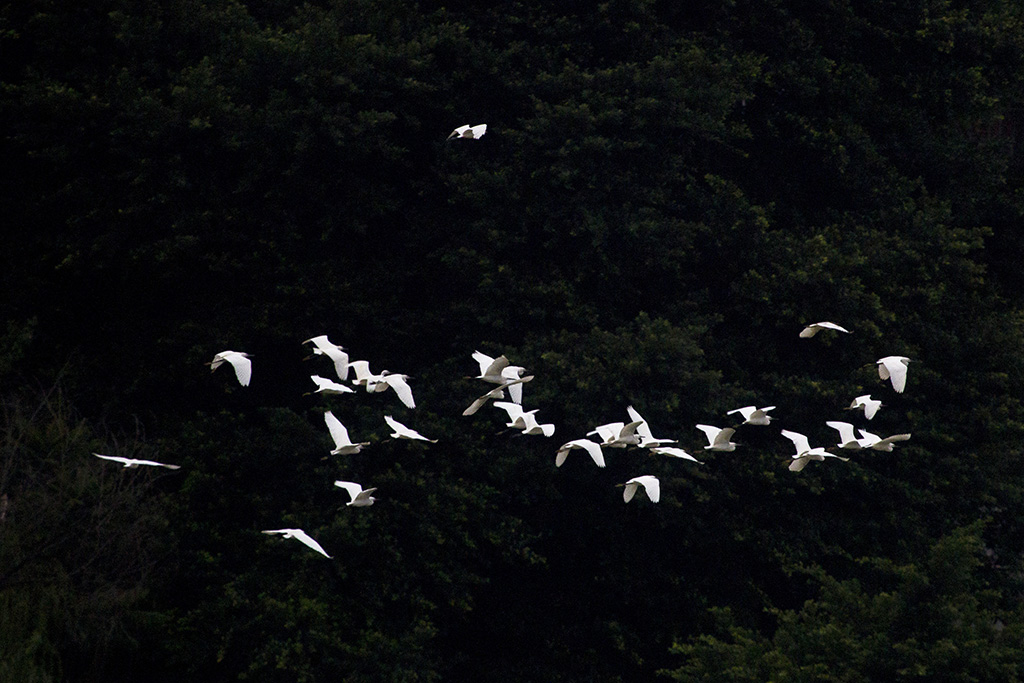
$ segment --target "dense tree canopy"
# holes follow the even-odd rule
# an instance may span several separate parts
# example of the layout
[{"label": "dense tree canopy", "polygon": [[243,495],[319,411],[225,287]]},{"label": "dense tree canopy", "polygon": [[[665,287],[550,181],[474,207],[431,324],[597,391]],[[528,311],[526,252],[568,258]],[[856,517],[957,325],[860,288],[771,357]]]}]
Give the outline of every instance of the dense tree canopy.
[{"label": "dense tree canopy", "polygon": [[[601,3],[171,0],[0,4],[0,216],[0,417],[0,678],[27,681],[296,681],[1021,680],[1024,469],[1024,304],[1020,301],[1024,181],[1018,135],[1024,98],[1024,12],[1011,0],[668,2],[626,0]],[[735,452],[709,453],[695,424],[729,425],[727,410],[772,404],[780,425],[831,446],[826,420],[847,419],[878,434],[913,433],[892,452],[860,451],[790,473],[790,443],[771,427],[740,426]],[[531,374],[523,403],[558,428],[553,439],[515,434],[496,409],[460,415],[488,386],[474,379],[473,350],[505,356]],[[310,374],[331,375],[331,365],[301,342],[323,333],[377,370],[411,374],[415,409],[386,393],[311,394]],[[704,463],[699,465],[632,448],[607,451],[603,470],[577,450],[556,469],[558,445],[625,416],[629,405]],[[225,348],[252,353],[252,385],[202,366]],[[913,358],[904,394],[879,380],[873,361],[889,354]],[[618,484],[642,473],[660,478],[663,498],[623,503]],[[366,449],[333,456],[323,414],[330,408]],[[89,456],[94,452],[174,462],[179,471],[123,470]],[[350,508],[335,479],[377,487],[374,507]],[[260,530],[303,527],[334,559]],[[871,424],[843,410],[865,392],[885,403]],[[389,440],[387,413],[439,442]],[[853,332],[799,339],[803,325],[833,319]],[[481,140],[445,140],[456,125],[487,123]]]}]

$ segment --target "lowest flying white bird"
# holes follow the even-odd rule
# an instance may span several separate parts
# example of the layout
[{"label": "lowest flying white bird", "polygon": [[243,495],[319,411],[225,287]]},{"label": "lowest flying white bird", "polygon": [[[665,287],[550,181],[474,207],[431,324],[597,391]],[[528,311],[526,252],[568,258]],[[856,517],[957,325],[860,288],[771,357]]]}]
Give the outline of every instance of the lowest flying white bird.
[{"label": "lowest flying white bird", "polygon": [[136,468],[140,466],[157,466],[175,470],[180,469],[180,465],[167,464],[149,460],[134,459],[116,456],[110,456],[93,453],[93,455],[99,458],[120,463],[125,468]]},{"label": "lowest flying white bird", "polygon": [[331,556],[326,553],[319,543],[301,529],[289,528],[284,529],[270,530],[263,530],[262,533],[270,535],[280,534],[286,539],[294,539],[299,541],[331,560]]},{"label": "lowest flying white bird", "polygon": [[350,502],[346,503],[347,506],[361,507],[372,506],[376,499],[371,494],[378,489],[375,488],[363,489],[360,484],[354,482],[338,480],[334,482],[335,486],[346,490],[350,497]]},{"label": "lowest flying white bird", "polygon": [[228,350],[217,353],[214,357],[213,360],[207,363],[211,368],[212,373],[225,362],[230,363],[234,370],[237,379],[242,386],[248,386],[250,382],[252,371],[251,362],[247,353]]},{"label": "lowest flying white bird", "polygon": [[660,499],[660,483],[656,476],[650,475],[642,475],[629,480],[624,484],[623,499],[627,504],[633,498],[639,487],[643,487],[652,503],[657,503]]},{"label": "lowest flying white bird", "polygon": [[326,411],[324,417],[331,436],[335,444],[335,448],[331,452],[332,455],[345,455],[359,453],[363,447],[371,444],[368,442],[353,443],[350,439],[347,429],[331,411]]}]

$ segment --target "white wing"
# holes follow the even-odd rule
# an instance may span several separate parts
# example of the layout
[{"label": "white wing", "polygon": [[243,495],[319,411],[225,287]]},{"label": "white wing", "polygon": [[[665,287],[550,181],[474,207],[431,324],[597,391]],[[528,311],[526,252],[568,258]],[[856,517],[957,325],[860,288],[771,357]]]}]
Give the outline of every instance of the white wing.
[{"label": "white wing", "polygon": [[385,374],[382,380],[389,385],[395,392],[404,405],[409,408],[415,408],[415,403],[411,388],[407,382],[404,375],[392,374]]},{"label": "white wing", "polygon": [[733,410],[729,411],[725,414],[731,414],[740,413],[745,420],[749,419],[756,409],[756,406],[746,406]]},{"label": "white wing", "polygon": [[504,384],[508,387],[511,400],[515,403],[522,404],[523,390],[522,383],[531,381],[535,376],[529,376],[523,377],[521,373],[525,372],[525,367],[508,365],[501,370],[501,376],[505,380]]},{"label": "white wing", "polygon": [[798,455],[807,453],[811,451],[808,438],[802,434],[786,430],[781,430],[781,434],[792,441],[794,443]]},{"label": "white wing", "polygon": [[644,487],[651,502],[656,503],[660,501],[660,481],[654,475],[644,475],[635,478],[629,481],[638,482]]},{"label": "white wing", "polygon": [[330,559],[332,557],[327,554],[317,541],[300,529],[294,529],[291,536]]},{"label": "white wing", "polygon": [[809,338],[814,336],[818,332],[823,329],[828,329],[840,332],[847,333],[850,331],[832,322],[825,321],[811,324],[806,327],[800,332],[799,336],[803,338]]},{"label": "white wing", "polygon": [[702,431],[706,436],[710,446],[714,446],[718,436],[722,430],[720,428],[709,425],[697,424],[696,428]]},{"label": "white wing", "polygon": [[480,366],[480,376],[476,378],[494,383],[503,384],[505,379],[502,376],[502,372],[509,363],[508,359],[504,355],[494,358],[475,350],[472,356]]},{"label": "white wing", "polygon": [[280,529],[276,530],[263,530],[262,533],[267,534],[282,534],[284,538],[292,538],[296,539],[330,559],[331,558],[318,543],[301,529]]},{"label": "white wing", "polygon": [[339,481],[334,481],[334,485],[347,491],[351,501],[355,501],[358,496],[363,492],[361,485],[357,483],[348,481]]},{"label": "white wing", "polygon": [[375,377],[370,370],[368,361],[362,360],[358,360],[349,362],[349,367],[353,370],[355,377],[352,383],[357,385],[364,384],[369,380]]},{"label": "white wing", "polygon": [[109,456],[93,453],[93,455],[99,458],[120,463],[126,468],[137,467],[141,465],[148,466],[156,466],[163,467],[174,470],[181,468],[177,465],[161,463],[156,461],[148,460],[131,459],[117,456]]},{"label": "white wing", "polygon": [[624,427],[624,423],[620,422],[615,422],[595,427],[592,431],[587,433],[588,436],[599,436],[604,443],[610,442],[616,439],[619,434],[620,430]]},{"label": "white wing", "polygon": [[839,421],[826,421],[826,425],[838,431],[840,440],[839,446],[844,448],[853,447],[848,444],[857,444],[857,439],[854,430],[854,426],[850,423]]},{"label": "white wing", "polygon": [[216,370],[224,361],[229,362],[232,366],[239,382],[243,386],[248,386],[251,378],[251,362],[245,353],[228,350],[218,353],[210,364],[211,366],[211,371]]},{"label": "white wing", "polygon": [[355,393],[353,389],[329,379],[316,375],[310,375],[311,379],[318,387],[317,392],[340,394],[345,393]]},{"label": "white wing", "polygon": [[[521,404],[523,396],[523,384],[534,379],[534,375],[530,375],[522,377],[510,378],[506,377],[502,386],[508,389],[511,400],[515,403]],[[522,370],[522,368],[517,369]]]},{"label": "white wing", "polygon": [[[502,387],[497,387],[474,400],[463,412],[463,416],[469,416],[475,414],[488,400],[500,398],[504,398],[504,392]],[[497,405],[498,401],[494,403]]]},{"label": "white wing", "polygon": [[587,440],[579,440],[575,443],[578,443],[579,447],[587,451],[597,466],[602,468],[606,466],[601,446],[595,442]]},{"label": "white wing", "polygon": [[126,467],[128,467],[131,465],[131,461],[127,458],[115,456],[110,456],[93,453],[93,455],[99,458],[120,463]]},{"label": "white wing", "polygon": [[652,453],[683,459],[689,460],[699,464],[704,464],[681,448],[675,447],[663,447],[659,446],[651,449]]},{"label": "white wing", "polygon": [[890,379],[894,390],[898,393],[903,393],[906,383],[909,358],[896,356],[891,356],[877,360],[878,365],[879,375],[882,380]]},{"label": "white wing", "polygon": [[166,468],[174,470],[179,469],[181,466],[162,463],[156,461],[148,460],[134,460],[130,461],[137,465],[152,466],[157,466]]},{"label": "white wing", "polygon": [[634,496],[638,488],[639,484],[632,480],[626,483],[623,493],[623,498],[624,502],[629,503]]},{"label": "white wing", "polygon": [[403,438],[421,440],[427,441],[432,443],[436,443],[437,439],[429,439],[423,436],[416,431],[407,427],[393,418],[392,416],[387,415],[383,417],[387,423],[394,431],[391,437],[398,438]]},{"label": "white wing", "polygon": [[233,352],[228,355],[225,358],[232,366],[239,382],[243,386],[248,386],[250,382],[252,372],[251,361],[245,355]]},{"label": "white wing", "polygon": [[[512,402],[502,401],[495,401],[492,405],[497,408],[505,410],[508,416],[509,422],[513,423],[524,415],[524,411],[521,405]],[[494,390],[500,392],[501,388]]]},{"label": "white wing", "polygon": [[566,443],[561,446],[556,456],[556,466],[561,466],[564,462],[570,449],[581,449],[586,450],[598,467],[606,467],[600,444],[586,439],[578,439]]},{"label": "white wing", "polygon": [[335,417],[331,411],[327,411],[324,416],[325,421],[336,448],[341,448],[345,446],[351,446],[352,444],[346,427]]}]

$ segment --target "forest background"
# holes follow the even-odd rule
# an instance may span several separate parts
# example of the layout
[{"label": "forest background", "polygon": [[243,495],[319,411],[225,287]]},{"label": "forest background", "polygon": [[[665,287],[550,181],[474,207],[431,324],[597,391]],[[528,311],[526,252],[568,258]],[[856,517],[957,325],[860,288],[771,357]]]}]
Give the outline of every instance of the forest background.
[{"label": "forest background", "polygon": [[[484,2],[157,0],[25,1],[0,4],[0,398],[0,681],[50,681],[1011,681],[1024,679],[1024,410],[1024,249],[1021,145],[1024,13],[1016,0]],[[490,406],[469,419],[460,412],[487,387],[474,379],[473,350],[504,355],[534,375],[523,403],[558,428],[554,438],[516,435]],[[311,395],[310,375],[331,373],[301,342],[322,333],[377,370],[409,373],[418,406],[409,411],[387,394]],[[556,469],[557,445],[624,416],[628,404],[705,464],[661,458],[635,448],[608,452],[605,470],[576,453]],[[881,433],[912,432],[892,453],[866,452],[788,472],[791,449],[777,424],[830,446],[835,418]],[[777,405],[771,427],[740,427],[734,453],[705,453],[696,423],[727,425],[726,411],[748,404]],[[202,365],[227,348],[254,354],[251,387]],[[322,414],[330,408],[368,448],[353,456],[333,456]],[[879,380],[873,361],[889,354],[914,358],[904,395]],[[617,484],[642,473],[660,477],[663,499],[623,501]],[[179,463],[180,471],[124,470],[90,456],[94,452]],[[335,478],[378,487],[373,508],[349,508]],[[386,412],[439,441],[429,445],[387,439]],[[304,527],[335,559],[259,530]],[[843,410],[863,392],[886,403],[871,424]],[[798,339],[803,324],[830,319],[853,332]],[[483,139],[445,141],[456,125],[488,123]]]}]

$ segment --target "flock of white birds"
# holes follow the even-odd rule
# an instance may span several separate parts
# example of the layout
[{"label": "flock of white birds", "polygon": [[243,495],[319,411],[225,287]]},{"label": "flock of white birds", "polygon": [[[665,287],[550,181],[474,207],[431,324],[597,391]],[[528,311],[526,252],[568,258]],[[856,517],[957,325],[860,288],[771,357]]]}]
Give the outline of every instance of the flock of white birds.
[{"label": "flock of white birds", "polygon": [[[538,409],[525,410],[522,404],[524,385],[534,379],[523,367],[514,365],[503,355],[495,358],[475,350],[471,355],[479,368],[479,374],[469,377],[495,386],[474,400],[463,412],[464,417],[474,415],[489,402],[507,414],[506,426],[527,435],[553,437],[556,425],[538,421]],[[313,350],[306,360],[322,355],[332,361],[337,380],[311,374],[316,390],[306,393],[355,394],[359,387],[370,393],[392,390],[405,407],[415,408],[415,400],[407,375],[383,371],[374,374],[366,360],[351,360],[345,348],[330,341],[326,334],[304,340]],[[655,454],[703,464],[679,445],[675,439],[656,438],[647,422],[633,406],[627,406],[629,422],[614,422],[597,426],[584,437],[566,441],[555,452],[555,467],[561,467],[572,450],[584,450],[597,467],[605,467],[604,449],[637,447]],[[836,430],[839,441],[833,446],[811,446],[808,437],[800,433],[783,429],[780,433],[792,442],[795,449],[788,468],[799,473],[811,462],[832,458],[848,461],[839,453],[867,449],[890,452],[897,442],[908,440],[911,434],[903,433],[883,437],[858,428],[849,422],[827,421],[826,425]],[[740,426],[768,426],[773,418],[770,413],[776,406],[759,407],[752,405],[728,411],[726,415],[737,415],[743,421],[725,428],[704,424],[695,425],[707,438],[706,452],[731,452],[738,447],[731,439]],[[327,429],[335,447],[329,453],[342,456],[358,453],[371,442],[353,442],[346,426],[328,409],[324,414]],[[900,394],[905,390],[909,359],[902,356],[887,356],[876,361],[879,377]],[[252,361],[247,353],[228,350],[216,354],[208,364],[213,372],[226,363],[231,366],[240,385],[249,386],[252,376]],[[645,473],[616,486],[623,487],[623,500],[628,504],[642,487],[651,503],[660,501],[660,483],[657,477]],[[357,482],[338,480],[333,483],[348,494],[347,506],[366,507],[374,505],[376,488],[364,488]],[[300,528],[268,529],[262,533],[296,539],[326,557],[331,557],[316,541]],[[391,430],[390,438],[437,443],[386,414],[383,419]],[[859,411],[870,421],[884,404],[868,395],[853,398],[848,409]],[[180,466],[151,461],[95,454],[99,458],[121,463],[125,467],[154,466],[176,469]],[[829,321],[807,325],[798,336],[809,339],[822,330],[850,333],[844,328]]]},{"label": "flock of white birds", "polygon": [[[464,417],[473,415],[489,402],[507,413],[507,427],[520,430],[523,434],[553,437],[556,425],[539,423],[537,416],[538,409],[526,410],[522,407],[524,384],[534,380],[534,375],[524,375],[525,367],[512,365],[504,355],[494,358],[475,350],[472,356],[479,366],[479,374],[473,378],[496,386],[474,400],[463,412]],[[337,394],[355,393],[358,386],[371,393],[392,390],[406,408],[416,408],[409,376],[383,371],[375,375],[365,360],[351,361],[345,348],[330,342],[326,334],[303,341],[312,346],[312,356],[325,356],[333,362],[338,381],[317,375],[310,376],[317,388],[312,393]],[[598,467],[605,468],[604,449],[635,446],[659,455],[702,463],[671,439],[655,438],[647,422],[633,407],[628,406],[629,422],[615,422],[597,426],[585,436],[599,439],[580,438],[567,441],[556,450],[555,465],[561,467],[572,450],[584,450]],[[829,450],[846,451],[868,449],[891,452],[896,442],[908,440],[911,434],[903,433],[882,437],[841,421],[827,421],[826,425],[838,431],[839,442],[833,447],[812,447],[806,435],[783,429],[780,433],[795,445],[789,466],[790,471],[800,472],[811,462],[834,458],[844,461],[849,459]],[[776,407],[745,406],[726,412],[743,418],[737,425],[723,428],[704,424],[695,425],[708,439],[704,450],[715,452],[733,452],[738,445],[730,439],[741,425],[768,426],[773,418],[768,413]],[[329,409],[324,415],[326,426],[336,447],[330,451],[334,456],[359,453],[370,442],[353,442],[344,424]],[[233,367],[237,380],[243,387],[250,385],[253,364],[247,353],[227,350],[216,354],[208,364],[213,372],[226,362]],[[909,357],[887,356],[876,361],[879,377],[890,382],[895,392],[902,393],[906,386]],[[652,503],[660,501],[660,481],[654,475],[639,475],[617,486],[623,487],[623,500],[628,504],[641,487]],[[357,482],[338,480],[333,484],[349,493],[347,506],[364,507],[374,505],[376,488],[364,488]],[[296,539],[326,557],[331,557],[316,541],[300,528],[265,530],[261,533]],[[391,430],[391,438],[437,443],[389,416],[383,418]],[[871,421],[883,404],[868,394],[853,399],[848,409],[862,411],[864,418]],[[152,466],[179,469],[177,465],[93,453],[96,457],[121,463],[125,468]],[[850,333],[847,329],[835,323],[824,321],[807,325],[798,335],[808,340],[823,331]],[[453,130],[448,139],[479,139],[486,133],[487,124],[461,126]],[[352,373],[351,386],[346,385]]]}]

